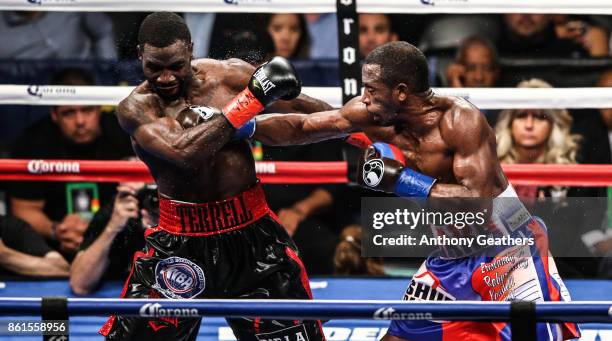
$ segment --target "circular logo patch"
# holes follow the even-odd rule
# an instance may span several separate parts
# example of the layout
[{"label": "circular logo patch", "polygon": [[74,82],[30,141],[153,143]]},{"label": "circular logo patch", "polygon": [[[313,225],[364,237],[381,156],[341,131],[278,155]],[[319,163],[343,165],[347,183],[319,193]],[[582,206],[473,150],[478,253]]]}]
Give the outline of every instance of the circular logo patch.
[{"label": "circular logo patch", "polygon": [[377,186],[381,182],[384,171],[384,163],[379,159],[373,159],[366,162],[363,167],[363,175],[362,173],[364,183],[368,186],[373,187]]},{"label": "circular logo patch", "polygon": [[170,257],[158,262],[155,269],[156,279],[156,283],[155,288],[167,298],[184,298],[186,299],[195,297],[203,291],[205,287],[205,277],[202,268],[188,259],[177,257]]}]

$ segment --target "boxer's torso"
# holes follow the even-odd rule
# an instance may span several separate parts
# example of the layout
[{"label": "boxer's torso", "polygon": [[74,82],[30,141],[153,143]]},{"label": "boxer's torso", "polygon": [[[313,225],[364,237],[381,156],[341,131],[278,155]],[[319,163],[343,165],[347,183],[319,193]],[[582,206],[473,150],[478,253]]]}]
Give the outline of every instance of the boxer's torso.
[{"label": "boxer's torso", "polygon": [[[473,110],[474,114],[481,115],[478,110],[465,100],[457,98],[437,97],[435,106],[425,114],[427,125],[416,131],[409,122],[402,122],[393,126],[386,127],[375,125],[370,118],[361,118],[359,124],[363,126],[363,130],[370,139],[395,145],[402,151],[409,167],[435,178],[442,183],[453,184],[458,184],[454,171],[455,150],[446,142],[442,132],[442,127],[449,118],[460,106],[462,110]],[[487,163],[488,176],[493,183],[499,184],[494,196],[502,192],[507,184],[496,157],[496,148],[494,131],[486,124],[486,120],[483,116],[480,124],[486,125],[485,129],[487,142],[486,148],[490,148],[489,158],[483,158],[481,162]],[[354,103],[355,107],[350,113],[354,116],[370,116],[361,102]],[[466,131],[460,137],[466,140],[476,138]]]},{"label": "boxer's torso", "polygon": [[[231,141],[223,147],[211,158],[202,158],[187,167],[180,168],[165,160],[149,153],[140,147],[133,138],[132,143],[136,152],[142,161],[146,163],[157,183],[160,193],[174,199],[191,202],[206,202],[231,197],[253,186],[256,181],[254,162],[249,144],[245,140]],[[224,74],[214,69],[206,70],[202,68],[202,63],[194,63],[194,80],[186,91],[183,97],[171,103],[166,103],[149,89],[146,82],[140,85],[136,91],[147,96],[152,96],[156,99],[147,101],[160,113],[160,117],[166,117],[174,119],[181,110],[190,105],[201,105],[222,108],[241,90],[235,90],[224,84]]]}]

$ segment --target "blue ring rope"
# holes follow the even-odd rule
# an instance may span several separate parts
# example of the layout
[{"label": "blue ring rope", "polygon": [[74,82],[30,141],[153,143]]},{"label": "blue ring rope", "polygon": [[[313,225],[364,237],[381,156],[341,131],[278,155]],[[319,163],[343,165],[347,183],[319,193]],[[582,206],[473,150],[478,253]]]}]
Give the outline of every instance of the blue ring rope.
[{"label": "blue ring rope", "polygon": [[[109,315],[113,314],[135,316],[155,317],[164,316],[188,316],[257,317],[283,319],[410,319],[506,321],[510,318],[510,302],[484,302],[464,301],[446,302],[382,301],[274,300],[253,300],[201,299],[185,300],[68,298],[68,314],[74,316]],[[536,302],[536,317],[539,322],[595,322],[612,323],[612,301],[600,302]],[[0,298],[0,316],[31,315],[40,315],[42,298]]]}]

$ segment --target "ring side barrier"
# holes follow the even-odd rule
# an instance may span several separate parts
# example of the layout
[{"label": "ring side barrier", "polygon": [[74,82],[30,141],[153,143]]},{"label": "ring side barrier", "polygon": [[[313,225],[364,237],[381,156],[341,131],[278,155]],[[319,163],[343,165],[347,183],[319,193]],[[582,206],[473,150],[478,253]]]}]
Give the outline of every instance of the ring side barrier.
[{"label": "ring side barrier", "polygon": [[[295,319],[354,319],[407,320],[416,319],[427,320],[452,320],[509,321],[512,302],[484,302],[464,301],[442,302],[387,301],[363,300],[263,300],[201,299],[177,300],[159,299],[115,299],[67,298],[66,302],[69,316],[102,316],[114,314],[129,316],[156,317],[198,317],[202,316],[237,317],[253,317]],[[535,317],[538,322],[589,322],[612,323],[612,301],[601,301],[597,302],[534,302]],[[29,315],[39,315],[42,310],[43,298],[0,298],[0,316]]]},{"label": "ring side barrier", "polygon": [[[42,160],[0,159],[0,180],[29,181],[86,181],[109,182],[140,181],[148,182],[153,180],[145,164],[138,161],[104,161],[82,160]],[[567,165],[545,164],[508,164],[501,166],[509,179],[514,185],[551,185],[593,187],[612,186],[612,165]],[[349,164],[343,161],[329,162],[278,162],[256,162],[255,168],[259,178],[265,183],[274,184],[309,184],[332,183],[348,183]]]},{"label": "ring side barrier", "polygon": [[[441,95],[464,97],[481,109],[519,109],[532,108],[536,109],[559,108],[612,108],[612,88],[600,87],[581,87],[579,88],[434,88],[434,92]],[[39,85],[0,85],[0,105],[116,105],[122,100],[129,95],[134,87],[112,86],[61,86]],[[333,107],[341,107],[341,87],[303,87],[303,93],[330,103]]]},{"label": "ring side barrier", "polygon": [[[108,0],[103,2],[95,0],[0,0],[0,10],[27,11],[49,11],[134,12],[167,11],[183,12],[268,13],[325,13],[336,12],[336,0],[176,0],[171,1],[161,0]],[[408,13],[412,14],[443,13],[525,13],[574,14],[612,14],[612,7],[607,0],[540,0],[536,1],[524,0],[506,0],[502,2],[494,0],[384,0],[357,0],[357,11],[363,13]]]}]

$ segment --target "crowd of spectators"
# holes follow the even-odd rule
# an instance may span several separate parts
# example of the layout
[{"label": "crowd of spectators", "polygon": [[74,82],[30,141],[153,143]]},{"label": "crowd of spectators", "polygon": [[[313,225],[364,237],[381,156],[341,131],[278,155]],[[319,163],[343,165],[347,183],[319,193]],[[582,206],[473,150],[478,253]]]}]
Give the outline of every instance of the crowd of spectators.
[{"label": "crowd of spectators", "polygon": [[[76,294],[89,294],[105,279],[122,279],[128,274],[132,255],[144,246],[143,231],[156,224],[155,190],[143,183],[120,183],[4,182],[0,186],[5,198],[0,213],[0,275],[53,276],[70,276],[71,286]],[[376,47],[391,41],[406,40],[421,48],[430,59],[432,84],[449,87],[509,87],[546,88],[557,86],[559,74],[532,80],[532,75],[505,72],[509,60],[530,59],[592,59],[609,60],[612,22],[609,17],[535,14],[477,15],[395,15],[359,14],[359,54],[362,59]],[[77,62],[78,67],[63,68],[40,82],[58,85],[99,85],[95,68],[82,63],[136,60],[135,33],[145,13],[3,12],[0,18],[0,38],[13,42],[0,47],[1,72],[18,72],[10,69],[11,63],[36,60]],[[384,260],[360,257],[361,242],[358,195],[375,195],[345,186],[309,185],[266,185],[270,205],[300,249],[310,274],[382,275],[386,273]],[[192,34],[195,58],[240,58],[257,65],[276,55],[298,61],[337,61],[338,53],[336,14],[236,14],[188,13],[183,15]],[[612,157],[612,109],[586,110],[482,110],[498,139],[498,155],[501,163],[610,164]],[[133,155],[128,136],[121,130],[110,108],[95,106],[60,105],[49,108],[42,118],[20,132],[17,139],[2,142],[2,154],[13,158],[50,159],[121,160]],[[572,233],[576,238],[565,238],[570,244],[552,245],[553,253],[577,247],[588,257],[562,258],[558,263],[563,276],[612,276],[612,264],[601,256],[612,255],[612,190],[607,188],[516,187],[516,191],[524,198],[562,197],[597,197],[602,204],[590,222]],[[300,161],[324,161],[341,160],[346,152],[341,141],[329,141],[312,146],[268,147],[253,141],[255,160]],[[580,85],[612,87],[612,68],[589,70],[597,79],[595,83]],[[552,220],[582,219],[573,210],[569,216],[552,216]],[[25,108],[9,107],[12,112]],[[0,129],[13,129],[17,124]]]}]

